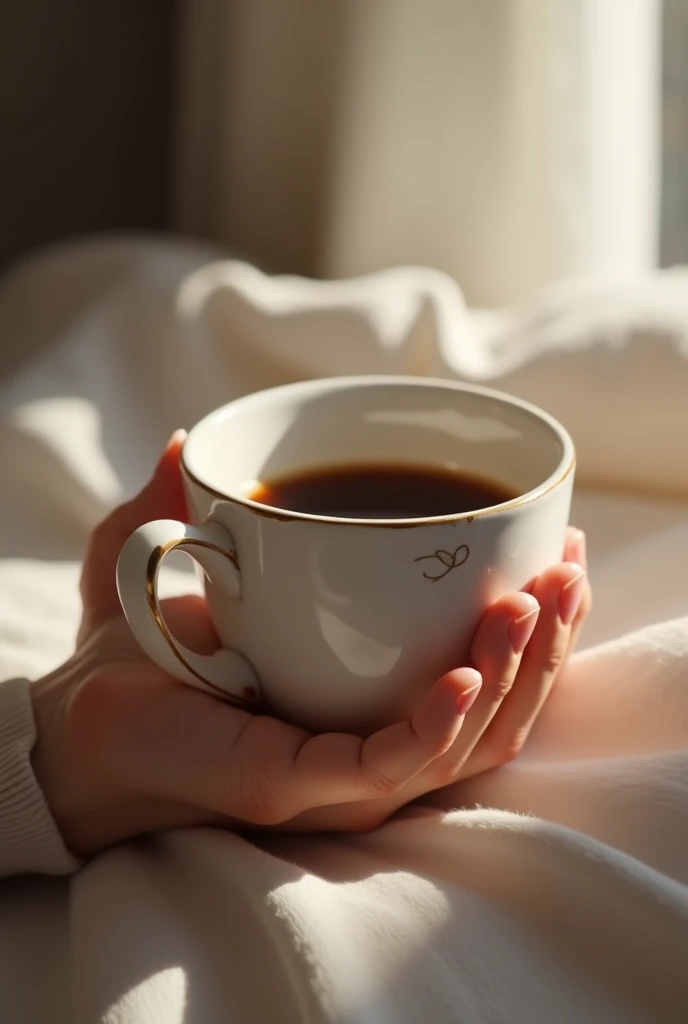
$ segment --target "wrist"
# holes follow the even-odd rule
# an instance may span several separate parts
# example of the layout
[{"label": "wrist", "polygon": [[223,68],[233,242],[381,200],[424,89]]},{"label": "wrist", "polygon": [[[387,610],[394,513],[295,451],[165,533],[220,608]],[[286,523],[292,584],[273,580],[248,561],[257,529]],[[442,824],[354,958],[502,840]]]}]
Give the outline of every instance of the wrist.
[{"label": "wrist", "polygon": [[89,856],[119,841],[149,830],[148,807],[139,794],[122,787],[116,771],[116,758],[109,756],[95,721],[102,716],[101,677],[82,650],[54,672],[32,684],[31,693],[37,737],[31,758],[35,775],[64,843],[75,856]]},{"label": "wrist", "polygon": [[51,814],[67,846],[72,848],[71,827],[77,809],[78,793],[73,791],[69,778],[70,772],[68,749],[65,735],[67,706],[73,686],[78,684],[76,667],[71,659],[53,672],[31,683],[30,694],[36,733],[36,740],[31,753],[31,762],[37,782],[41,789]]}]

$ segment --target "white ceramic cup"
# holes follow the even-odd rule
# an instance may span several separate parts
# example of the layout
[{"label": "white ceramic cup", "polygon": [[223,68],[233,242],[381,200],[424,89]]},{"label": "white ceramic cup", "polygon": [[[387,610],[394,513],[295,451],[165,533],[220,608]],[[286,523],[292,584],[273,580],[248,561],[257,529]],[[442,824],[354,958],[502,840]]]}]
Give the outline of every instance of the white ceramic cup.
[{"label": "white ceramic cup", "polygon": [[[249,707],[266,705],[277,715],[317,730],[338,729],[367,733],[409,712],[422,694],[443,672],[466,663],[470,641],[481,615],[500,594],[523,587],[531,577],[562,558],[576,461],[570,436],[552,417],[525,402],[482,388],[440,380],[372,376],[313,381],[284,386],[239,399],[205,417],[190,431],[182,450],[182,468],[191,524],[166,519],[142,525],[125,543],[116,570],[122,607],[140,645],[157,664],[184,682]],[[456,469],[504,485],[519,497],[494,507],[423,519],[370,520],[337,518],[269,508],[246,497],[257,481],[278,479],[302,470],[370,462]],[[190,651],[172,636],[165,623],[157,592],[158,571],[166,552],[182,548],[204,569],[207,600],[222,649],[210,657]]]}]

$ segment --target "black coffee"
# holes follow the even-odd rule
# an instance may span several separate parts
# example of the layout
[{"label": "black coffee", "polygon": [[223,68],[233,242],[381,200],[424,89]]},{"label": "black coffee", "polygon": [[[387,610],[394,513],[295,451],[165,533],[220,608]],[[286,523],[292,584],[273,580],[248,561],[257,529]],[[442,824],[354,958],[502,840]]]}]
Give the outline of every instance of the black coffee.
[{"label": "black coffee", "polygon": [[357,464],[313,470],[262,483],[248,495],[253,500],[275,508],[326,516],[372,519],[423,518],[476,511],[511,500],[516,496],[513,491],[497,483],[462,473],[441,469],[389,464]]}]

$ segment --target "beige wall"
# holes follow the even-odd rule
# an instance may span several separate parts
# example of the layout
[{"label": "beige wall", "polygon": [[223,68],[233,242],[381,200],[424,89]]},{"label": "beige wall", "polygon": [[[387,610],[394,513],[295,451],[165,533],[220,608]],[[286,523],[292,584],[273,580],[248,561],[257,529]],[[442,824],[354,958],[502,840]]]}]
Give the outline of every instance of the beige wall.
[{"label": "beige wall", "polygon": [[688,51],[688,5],[685,0],[664,0],[663,123],[663,185],[662,208],[662,261],[665,265],[688,264],[688,63],[685,58]]}]

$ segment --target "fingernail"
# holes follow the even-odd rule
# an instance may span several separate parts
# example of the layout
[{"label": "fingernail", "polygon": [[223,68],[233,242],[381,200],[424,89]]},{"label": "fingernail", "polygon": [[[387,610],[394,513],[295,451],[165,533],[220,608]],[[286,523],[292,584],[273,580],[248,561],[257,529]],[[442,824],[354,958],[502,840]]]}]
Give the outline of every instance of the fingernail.
[{"label": "fingernail", "polygon": [[456,708],[457,712],[460,716],[464,716],[470,709],[474,703],[480,691],[482,684],[482,680],[467,691],[458,696],[456,700]]},{"label": "fingernail", "polygon": [[587,568],[586,534],[581,530],[578,530],[575,537],[572,548],[572,556],[571,560],[582,566],[583,568]]},{"label": "fingernail", "polygon": [[584,590],[586,573],[582,571],[572,579],[561,589],[558,601],[559,615],[563,625],[567,626],[571,624],[577,613],[580,605]]},{"label": "fingernail", "polygon": [[183,428],[178,428],[173,432],[168,441],[166,447],[168,447],[174,443],[178,442],[182,442],[186,439],[187,435],[187,431]]},{"label": "fingernail", "polygon": [[534,631],[538,618],[540,610],[539,605],[518,618],[514,619],[509,623],[508,630],[509,639],[513,649],[517,655],[523,652]]}]

